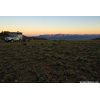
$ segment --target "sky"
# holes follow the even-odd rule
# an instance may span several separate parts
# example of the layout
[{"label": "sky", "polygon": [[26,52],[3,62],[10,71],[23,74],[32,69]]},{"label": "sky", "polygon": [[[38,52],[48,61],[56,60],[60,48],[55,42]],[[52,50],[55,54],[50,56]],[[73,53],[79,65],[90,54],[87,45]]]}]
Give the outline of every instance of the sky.
[{"label": "sky", "polygon": [[27,36],[31,36],[45,34],[100,34],[100,16],[0,16],[0,31],[9,31],[14,32],[18,31],[23,32],[23,34]]}]

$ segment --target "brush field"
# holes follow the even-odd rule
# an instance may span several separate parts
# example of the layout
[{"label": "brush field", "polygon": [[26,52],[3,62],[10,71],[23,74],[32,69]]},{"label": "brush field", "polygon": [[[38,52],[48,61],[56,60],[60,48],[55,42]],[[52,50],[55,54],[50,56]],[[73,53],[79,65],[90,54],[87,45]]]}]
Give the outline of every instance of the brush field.
[{"label": "brush field", "polygon": [[3,83],[49,83],[77,83],[84,81],[88,81],[99,82],[100,80],[100,40],[79,41],[65,41],[61,40],[57,41],[51,40],[32,40],[34,41],[22,42],[12,42],[14,43],[6,42],[0,42],[0,82]]}]

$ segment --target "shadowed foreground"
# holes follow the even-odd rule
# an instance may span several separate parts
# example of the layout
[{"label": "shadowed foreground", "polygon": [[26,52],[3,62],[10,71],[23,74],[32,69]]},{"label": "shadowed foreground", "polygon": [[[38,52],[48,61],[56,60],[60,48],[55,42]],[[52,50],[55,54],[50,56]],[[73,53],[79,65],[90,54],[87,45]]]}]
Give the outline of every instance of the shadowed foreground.
[{"label": "shadowed foreground", "polygon": [[35,41],[23,42],[19,42],[9,43],[1,42],[0,45],[0,82],[27,82],[36,82],[34,83],[43,82],[45,83],[50,82],[73,82],[88,81],[92,81],[96,82],[100,81],[100,42],[99,40],[87,41],[59,41],[39,40],[33,40]]}]

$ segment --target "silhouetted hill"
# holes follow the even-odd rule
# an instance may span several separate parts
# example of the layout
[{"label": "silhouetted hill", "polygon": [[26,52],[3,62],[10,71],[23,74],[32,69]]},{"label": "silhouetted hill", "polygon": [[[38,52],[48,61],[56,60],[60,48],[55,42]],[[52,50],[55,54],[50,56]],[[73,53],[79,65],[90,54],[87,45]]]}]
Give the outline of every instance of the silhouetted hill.
[{"label": "silhouetted hill", "polygon": [[32,37],[34,36],[30,37],[23,35],[23,40],[47,40],[47,39],[39,37]]},{"label": "silhouetted hill", "polygon": [[74,34],[76,35],[70,34],[72,35],[66,34],[56,34],[54,35],[41,35],[36,37],[40,38],[44,38],[50,40],[89,40],[93,39],[100,38],[100,34],[92,34],[88,35],[90,34],[86,35],[87,34],[82,35]]},{"label": "silhouetted hill", "polygon": [[94,38],[96,39],[92,39],[95,40],[100,40],[100,38]]}]

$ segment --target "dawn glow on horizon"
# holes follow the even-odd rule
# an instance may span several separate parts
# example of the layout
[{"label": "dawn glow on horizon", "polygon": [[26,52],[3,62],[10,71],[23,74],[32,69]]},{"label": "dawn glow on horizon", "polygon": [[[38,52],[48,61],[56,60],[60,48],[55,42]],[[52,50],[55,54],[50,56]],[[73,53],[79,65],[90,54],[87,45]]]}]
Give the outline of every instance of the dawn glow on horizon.
[{"label": "dawn glow on horizon", "polygon": [[0,16],[0,31],[15,31],[13,32],[19,31],[24,33],[22,34],[29,36],[45,34],[100,34],[100,16]]}]

